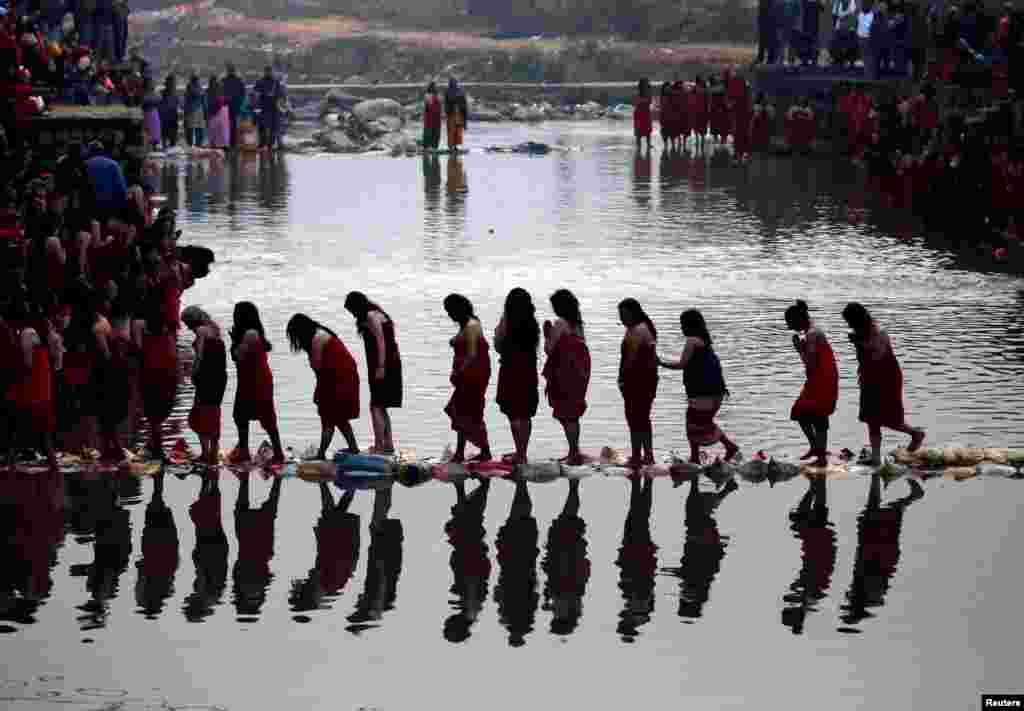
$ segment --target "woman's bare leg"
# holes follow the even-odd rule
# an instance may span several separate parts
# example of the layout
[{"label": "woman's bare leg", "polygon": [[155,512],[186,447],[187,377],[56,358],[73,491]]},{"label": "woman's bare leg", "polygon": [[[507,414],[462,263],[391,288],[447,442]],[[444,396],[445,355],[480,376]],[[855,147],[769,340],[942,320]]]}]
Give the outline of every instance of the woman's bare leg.
[{"label": "woman's bare leg", "polygon": [[723,432],[719,441],[724,445],[726,452],[725,458],[727,461],[732,459],[739,451],[738,445],[733,441]]},{"label": "woman's bare leg", "polygon": [[337,427],[342,434],[347,444],[349,450],[353,453],[358,453],[359,449],[353,429],[350,422],[347,421]]},{"label": "woman's bare leg", "polygon": [[390,453],[394,451],[391,420],[388,412],[385,408],[371,407],[371,418],[373,426],[375,438],[375,448],[381,453]]},{"label": "woman's bare leg", "polygon": [[270,424],[266,429],[271,441],[274,453],[272,461],[276,463],[280,463],[284,461],[285,457],[280,438],[278,427],[276,422]]},{"label": "woman's bare leg", "polygon": [[528,418],[520,419],[510,420],[510,425],[512,432],[516,450],[516,462],[525,464],[528,460],[528,448],[532,430],[532,419]]},{"label": "woman's bare leg", "polygon": [[563,420],[562,423],[566,438],[569,450],[566,462],[571,465],[577,465],[582,464],[582,459],[579,446],[580,434],[580,427],[579,420]]},{"label": "woman's bare leg", "polygon": [[465,459],[466,436],[461,432],[457,432],[457,444],[456,449],[452,456],[451,461],[456,463],[463,462]]},{"label": "woman's bare leg", "polygon": [[243,462],[249,461],[252,458],[249,450],[249,422],[236,419],[235,421],[238,433],[238,444],[237,448],[238,456],[238,461]]},{"label": "woman's bare leg", "polygon": [[870,463],[875,466],[881,465],[881,452],[882,436],[881,427],[873,424],[868,425],[870,448],[871,446],[871,458]]},{"label": "woman's bare leg", "polygon": [[322,425],[322,429],[319,450],[318,449],[317,459],[322,460],[326,459],[326,452],[330,445],[333,438],[334,426],[330,424],[324,423]]},{"label": "woman's bare leg", "polygon": [[920,428],[916,428],[907,423],[903,423],[901,426],[890,428],[896,431],[911,435],[911,440],[907,448],[911,452],[918,450],[925,438],[925,430]]}]

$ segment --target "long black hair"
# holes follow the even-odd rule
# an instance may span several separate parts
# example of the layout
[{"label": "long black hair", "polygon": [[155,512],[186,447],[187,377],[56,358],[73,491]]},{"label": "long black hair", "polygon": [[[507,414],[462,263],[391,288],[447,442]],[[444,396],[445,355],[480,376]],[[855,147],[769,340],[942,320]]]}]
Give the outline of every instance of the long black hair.
[{"label": "long black hair", "polygon": [[264,328],[260,319],[257,307],[252,302],[245,301],[236,303],[233,313],[233,325],[230,331],[232,352],[240,345],[247,331],[254,330],[258,333],[266,351],[270,351],[272,346],[265,336]]},{"label": "long black hair", "polygon": [[703,340],[708,348],[712,347],[713,341],[703,316],[699,310],[695,309],[688,309],[680,314],[680,323],[683,334],[688,337],[697,337]]},{"label": "long black hair", "polygon": [[566,289],[559,289],[551,295],[550,302],[553,310],[556,315],[574,326],[582,336],[584,332],[584,325],[581,314],[578,300],[572,292]]},{"label": "long black hair", "polygon": [[633,323],[626,324],[631,326],[644,322],[651,333],[653,339],[657,341],[657,329],[638,301],[633,298],[626,298],[619,303],[618,307],[620,311],[624,310],[632,315]]},{"label": "long black hair", "polygon": [[535,315],[535,308],[530,294],[524,289],[517,287],[511,290],[506,298],[504,308],[504,316],[506,327],[506,332],[503,341],[503,350],[509,351],[536,352],[540,341],[540,328]]},{"label": "long black hair", "polygon": [[842,317],[854,331],[858,337],[864,338],[870,330],[873,323],[873,319],[870,313],[864,306],[857,302],[849,302],[842,312]]},{"label": "long black hair", "polygon": [[286,327],[286,333],[293,352],[303,351],[311,353],[313,339],[318,330],[323,330],[337,339],[337,335],[331,329],[301,313],[297,313],[291,317]]},{"label": "long black hair", "polygon": [[358,291],[351,291],[346,297],[344,304],[344,308],[350,312],[356,319],[358,329],[361,333],[366,329],[367,318],[370,311],[379,311],[390,321],[390,316],[377,304],[369,300],[367,296],[363,293]]},{"label": "long black hair", "polygon": [[453,320],[465,327],[469,320],[477,318],[472,305],[468,298],[461,294],[452,293],[445,298],[443,304],[445,311],[449,313]]},{"label": "long black hair", "polygon": [[810,322],[810,317],[808,304],[802,300],[797,300],[796,303],[788,307],[785,312],[785,321],[788,327],[794,330],[806,330]]}]

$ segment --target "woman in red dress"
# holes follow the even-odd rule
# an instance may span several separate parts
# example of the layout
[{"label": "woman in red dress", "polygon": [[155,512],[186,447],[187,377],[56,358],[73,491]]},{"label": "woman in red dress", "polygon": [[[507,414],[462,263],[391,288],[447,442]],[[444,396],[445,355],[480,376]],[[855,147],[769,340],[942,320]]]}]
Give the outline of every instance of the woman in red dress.
[{"label": "woman in red dress", "polygon": [[688,91],[683,81],[677,80],[672,84],[670,95],[670,103],[672,107],[674,125],[673,132],[674,143],[677,150],[684,150],[690,131],[690,122],[687,103]]},{"label": "woman in red dress", "polygon": [[141,388],[144,414],[148,422],[150,430],[150,448],[154,457],[163,459],[164,455],[162,443],[162,426],[172,411],[177,387],[177,357],[176,342],[173,325],[166,320],[163,310],[159,308],[152,308],[148,311],[142,338],[142,357]]},{"label": "woman in red dress", "polygon": [[800,458],[804,460],[815,458],[815,466],[822,467],[827,466],[827,440],[830,416],[835,412],[838,395],[838,372],[833,351],[825,333],[816,327],[810,317],[807,303],[798,300],[795,305],[788,307],[785,313],[786,326],[794,332],[793,343],[805,366],[806,381],[791,410],[791,419],[797,421],[808,440],[810,449]]},{"label": "woman in red dress", "polygon": [[237,387],[232,415],[239,433],[239,442],[231,457],[236,462],[248,462],[251,458],[248,444],[249,421],[258,421],[270,437],[274,452],[272,463],[284,463],[284,454],[278,430],[273,391],[273,376],[269,367],[268,356],[271,346],[265,337],[263,327],[256,306],[250,302],[239,302],[234,307],[230,354],[237,367]]},{"label": "woman in red dress", "polygon": [[8,464],[13,467],[16,448],[19,443],[19,433],[26,432],[33,436],[32,444],[41,444],[51,470],[56,471],[57,465],[53,442],[53,437],[56,426],[53,406],[51,372],[51,355],[59,359],[59,353],[51,354],[49,334],[40,330],[45,330],[45,322],[38,326],[30,325],[23,302],[14,305],[8,312],[15,348],[10,350],[8,356],[13,362],[3,364],[12,370],[12,381],[8,387],[5,396],[13,411],[10,420],[10,439],[8,443]]},{"label": "woman in red dress", "polygon": [[528,446],[532,430],[532,419],[536,414],[539,402],[538,385],[537,351],[540,339],[540,328],[535,316],[535,308],[529,293],[520,288],[513,288],[506,298],[503,314],[494,334],[494,347],[501,357],[498,377],[497,402],[502,412],[508,417],[515,445],[514,463],[526,463]]},{"label": "woman in red dress", "polygon": [[471,302],[462,294],[450,294],[444,301],[444,308],[450,318],[460,326],[459,332],[450,342],[454,352],[450,382],[455,388],[444,411],[451,417],[452,428],[457,434],[457,446],[452,461],[457,462],[464,461],[466,441],[471,442],[480,449],[479,454],[473,457],[473,461],[487,461],[492,459],[484,416],[485,395],[491,373],[489,346],[483,334],[481,325],[473,310]]},{"label": "woman in red dress", "polygon": [[637,150],[641,150],[642,142],[646,139],[648,152],[651,147],[651,134],[653,130],[652,113],[651,107],[652,99],[648,80],[644,78],[639,81],[633,116],[634,128]]},{"label": "woman in red dress", "polygon": [[753,114],[751,120],[751,150],[756,151],[763,151],[770,147],[773,121],[773,109],[767,102],[763,93],[758,95],[756,102],[753,108]]},{"label": "woman in red dress", "polygon": [[358,453],[358,446],[350,421],[359,418],[360,404],[360,385],[357,364],[346,346],[334,332],[325,326],[300,313],[293,316],[288,322],[286,332],[293,352],[305,352],[316,375],[316,385],[314,398],[321,421],[322,431],[318,459],[325,459],[335,427],[341,432],[348,446],[347,452]]},{"label": "woman in red dress", "polygon": [[543,329],[547,359],[542,373],[547,381],[546,392],[553,416],[562,424],[567,440],[569,451],[564,460],[571,465],[583,464],[579,445],[580,433],[579,421],[587,408],[586,397],[591,371],[591,360],[584,334],[584,327],[578,301],[572,292],[561,288],[549,298],[557,318],[554,324],[546,320]]},{"label": "woman in red dress", "polygon": [[872,452],[869,464],[881,465],[882,426],[911,435],[908,451],[919,449],[925,437],[925,431],[906,423],[902,396],[903,382],[902,371],[893,350],[889,335],[877,325],[864,305],[851,301],[843,310],[842,316],[853,331],[848,337],[856,349],[859,366],[858,374],[861,390],[860,395],[859,420],[867,424]]},{"label": "woman in red dress", "polygon": [[619,317],[626,330],[622,343],[618,383],[624,401],[626,421],[630,431],[632,454],[630,465],[654,464],[651,411],[656,394],[658,381],[658,366],[655,348],[657,335],[656,328],[636,299],[628,298],[619,303]]},{"label": "woman in red dress", "polygon": [[675,118],[676,104],[674,100],[671,84],[665,81],[662,85],[659,100],[659,115],[660,131],[663,142],[663,148],[666,150],[671,150],[677,137],[676,132],[678,127]]},{"label": "woman in red dress", "polygon": [[382,454],[393,454],[395,449],[392,432],[392,427],[388,408],[401,408],[403,396],[402,363],[396,337],[394,321],[381,307],[367,298],[364,293],[353,291],[348,294],[345,301],[345,307],[356,319],[358,330],[363,338],[365,350],[370,393],[370,411],[374,434],[374,446],[371,451]]},{"label": "woman in red dress", "polygon": [[703,77],[698,76],[693,91],[689,94],[688,111],[693,130],[696,135],[696,146],[703,151],[708,125],[708,115],[709,111],[708,102],[707,88]]},{"label": "woman in red dress", "polygon": [[188,418],[189,426],[199,436],[201,447],[201,462],[216,465],[219,461],[219,443],[221,432],[221,407],[227,384],[227,356],[221,328],[207,313],[197,306],[190,306],[182,312],[182,321],[196,336],[193,344],[194,356],[191,375],[195,389],[194,402]]},{"label": "woman in red dress", "polygon": [[711,133],[717,143],[724,144],[730,132],[730,115],[724,86],[715,86],[710,92],[710,107],[709,120]]}]

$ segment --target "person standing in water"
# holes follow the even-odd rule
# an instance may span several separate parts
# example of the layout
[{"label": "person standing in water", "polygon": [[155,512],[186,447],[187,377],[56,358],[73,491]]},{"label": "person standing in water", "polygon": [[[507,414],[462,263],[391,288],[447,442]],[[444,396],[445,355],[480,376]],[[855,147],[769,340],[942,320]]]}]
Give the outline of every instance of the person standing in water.
[{"label": "person standing in water", "polygon": [[201,462],[215,466],[219,461],[219,443],[221,431],[221,407],[227,384],[227,363],[226,350],[220,326],[204,311],[199,306],[189,306],[182,313],[182,321],[196,336],[193,346],[194,358],[192,369],[192,380],[195,387],[194,403],[188,418],[189,426],[199,437],[201,448]]},{"label": "person standing in water", "polygon": [[637,150],[641,150],[643,140],[647,141],[647,151],[651,150],[651,135],[653,130],[652,115],[652,99],[649,81],[645,77],[639,80],[633,115],[634,133]]},{"label": "person standing in water", "polygon": [[303,351],[308,355],[311,367],[317,376],[314,398],[322,424],[322,433],[317,459],[325,459],[335,427],[341,432],[348,446],[347,452],[357,454],[359,450],[351,424],[359,415],[360,386],[357,365],[349,350],[335,333],[325,326],[300,313],[293,316],[287,324],[286,331],[293,352]]},{"label": "person standing in water", "polygon": [[436,151],[439,147],[441,127],[442,104],[437,92],[436,82],[431,81],[428,86],[424,100],[423,125],[423,132],[422,143],[424,150]]},{"label": "person standing in water", "polygon": [[457,447],[451,461],[456,462],[464,461],[467,440],[477,446],[479,451],[472,461],[487,461],[492,458],[484,416],[485,393],[490,380],[491,368],[488,343],[483,335],[481,323],[475,314],[471,302],[462,294],[450,294],[444,301],[444,308],[450,318],[460,326],[459,333],[449,342],[454,351],[450,382],[455,388],[444,411],[451,417],[452,428],[457,434]]},{"label": "person standing in water", "polygon": [[587,409],[586,395],[591,373],[591,358],[584,334],[584,327],[577,298],[569,290],[559,289],[549,299],[557,318],[555,322],[545,321],[543,329],[547,359],[542,372],[547,381],[546,392],[553,416],[562,424],[570,451],[562,460],[571,465],[581,465],[583,460],[579,445],[580,435],[580,419]]},{"label": "person standing in water", "polygon": [[658,362],[656,352],[657,329],[636,299],[626,298],[618,306],[620,319],[626,330],[622,343],[618,385],[624,400],[626,420],[629,428],[632,448],[631,466],[654,463],[651,412],[658,385]]},{"label": "person standing in water", "polygon": [[537,351],[540,339],[540,328],[535,316],[535,308],[529,293],[520,288],[513,288],[506,298],[503,314],[494,334],[494,348],[501,355],[496,400],[503,414],[508,417],[516,449],[512,463],[525,464],[532,428],[532,419],[536,414],[539,402],[538,387]]},{"label": "person standing in water", "polygon": [[258,420],[270,438],[274,452],[273,463],[283,463],[284,455],[278,430],[273,393],[273,376],[269,366],[268,355],[272,345],[267,341],[257,308],[250,302],[240,302],[235,305],[233,316],[233,326],[230,332],[231,342],[230,354],[237,367],[237,387],[233,411],[233,418],[238,429],[239,439],[234,458],[238,462],[248,462],[251,458],[248,444],[249,421]]},{"label": "person standing in water", "polygon": [[403,394],[402,363],[395,333],[395,325],[390,316],[378,305],[370,300],[361,292],[353,291],[347,295],[344,306],[355,317],[358,329],[363,338],[366,353],[367,373],[370,391],[370,409],[375,441],[372,452],[380,454],[393,454],[395,450],[388,408],[402,408]]},{"label": "person standing in water", "polygon": [[848,337],[856,349],[860,387],[859,420],[865,423],[868,428],[871,450],[870,464],[877,466],[881,464],[882,427],[911,435],[911,439],[907,449],[912,452],[919,449],[925,437],[925,430],[913,427],[906,422],[902,395],[903,385],[903,375],[888,334],[881,329],[864,306],[852,301],[843,309],[842,316],[853,331]]},{"label": "person standing in water", "polygon": [[685,390],[688,398],[688,406],[686,414],[686,430],[691,452],[690,462],[700,464],[700,449],[721,442],[725,448],[727,461],[733,459],[739,452],[739,448],[718,426],[714,421],[724,398],[729,392],[726,386],[719,358],[713,348],[713,342],[704,318],[697,309],[689,309],[680,315],[681,330],[686,340],[684,348],[678,361],[668,361],[658,358],[659,365],[672,370],[682,370]]},{"label": "person standing in water", "polygon": [[788,328],[795,332],[792,338],[793,345],[805,365],[806,381],[797,400],[792,407],[790,417],[798,423],[808,440],[810,448],[800,459],[805,460],[814,458],[814,466],[822,467],[827,466],[827,440],[830,416],[835,412],[838,395],[838,374],[835,356],[825,333],[811,320],[807,303],[800,300],[786,309],[785,320]]},{"label": "person standing in water", "polygon": [[444,101],[444,107],[446,118],[448,148],[453,152],[458,152],[463,142],[463,138],[468,119],[468,102],[464,92],[455,78],[450,78]]}]

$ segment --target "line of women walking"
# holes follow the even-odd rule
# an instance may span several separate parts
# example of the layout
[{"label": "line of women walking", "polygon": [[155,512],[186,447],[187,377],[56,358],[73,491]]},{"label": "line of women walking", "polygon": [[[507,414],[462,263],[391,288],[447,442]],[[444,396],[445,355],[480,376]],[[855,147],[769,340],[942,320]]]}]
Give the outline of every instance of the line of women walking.
[{"label": "line of women walking", "polygon": [[[545,393],[553,416],[563,427],[569,452],[561,461],[576,465],[585,462],[580,447],[580,421],[586,410],[592,364],[579,303],[573,292],[560,288],[549,297],[555,319],[539,325],[531,295],[520,287],[510,290],[493,337],[494,350],[500,355],[496,400],[510,424],[516,451],[507,458],[513,463],[526,463],[532,426],[539,404],[539,375],[546,379]],[[679,358],[663,358],[657,354],[657,329],[638,301],[628,297],[617,306],[624,327],[618,381],[631,440],[631,466],[654,463],[651,413],[659,381],[659,368],[682,371],[687,401],[685,424],[691,462],[702,463],[703,449],[722,443],[726,460],[734,459],[741,449],[716,423],[716,416],[729,392],[710,330],[700,310],[688,309],[679,316],[685,343]],[[182,315],[183,322],[196,334],[193,376],[197,391],[189,425],[200,435],[204,460],[216,462],[220,428],[220,406],[226,385],[226,350],[238,368],[238,387],[233,414],[240,438],[232,460],[248,460],[248,423],[257,420],[270,436],[276,461],[284,460],[273,401],[273,377],[266,357],[270,349],[256,306],[244,301],[235,306],[230,349],[225,349],[218,326],[198,307],[189,307]],[[484,414],[487,389],[492,375],[491,346],[468,297],[453,293],[444,298],[443,309],[459,329],[450,342],[453,353],[450,381],[454,391],[444,409],[458,438],[452,461],[465,461],[467,442],[479,450],[472,460],[487,461],[493,457]],[[926,433],[906,422],[902,397],[902,372],[889,338],[863,305],[853,302],[842,311],[859,363],[860,400],[859,419],[868,426],[872,463],[880,464],[883,427],[911,435],[910,451],[920,448]],[[299,312],[288,321],[286,332],[292,351],[305,353],[316,376],[314,399],[323,426],[318,456],[324,459],[336,429],[342,433],[349,452],[360,451],[351,424],[360,414],[360,380],[356,361],[340,337],[328,327]],[[808,439],[809,449],[801,458],[826,466],[829,422],[838,401],[838,369],[828,336],[813,322],[807,303],[798,301],[783,314],[807,377],[790,414]],[[360,292],[350,292],[344,306],[354,316],[366,350],[374,440],[372,452],[388,454],[395,450],[388,409],[402,406],[402,368],[394,322],[384,310]],[[546,362],[538,373],[538,353],[543,339]]]}]

